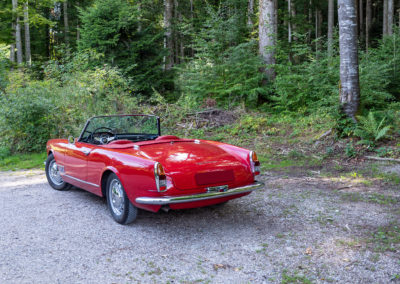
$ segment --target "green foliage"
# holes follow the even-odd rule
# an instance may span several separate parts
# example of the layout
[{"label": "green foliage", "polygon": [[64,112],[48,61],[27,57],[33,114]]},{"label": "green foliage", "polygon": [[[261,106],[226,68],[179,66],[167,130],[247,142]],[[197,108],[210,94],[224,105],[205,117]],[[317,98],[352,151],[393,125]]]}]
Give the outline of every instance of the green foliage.
[{"label": "green foliage", "polygon": [[117,66],[123,73],[131,78],[132,82],[136,87],[135,92],[139,92],[148,95],[152,92],[152,88],[161,89],[168,78],[163,73],[161,67],[164,53],[162,51],[162,31],[156,27],[155,22],[149,19],[144,23],[139,20],[141,16],[140,11],[139,4],[133,4],[123,0],[95,0],[93,5],[85,10],[80,10],[80,17],[82,22],[81,35],[81,39],[78,43],[78,47],[80,51],[91,49],[104,55],[99,64],[107,63],[113,66]]},{"label": "green foliage", "polygon": [[354,147],[353,143],[351,142],[346,145],[345,152],[346,156],[350,158],[354,158],[357,154],[356,149]]},{"label": "green foliage", "polygon": [[330,109],[338,105],[338,98],[337,100],[339,81],[339,57],[330,58],[325,54],[321,53],[317,56],[308,44],[296,42],[289,49],[283,42],[279,42],[277,49],[277,60],[276,69],[277,75],[274,84],[275,93],[271,98],[275,106],[275,109],[279,111],[298,112],[308,114],[318,109]]},{"label": "green foliage", "polygon": [[105,66],[93,70],[79,71],[63,74],[61,82],[52,78],[46,81],[22,80],[27,75],[17,70],[9,75],[14,77],[6,89],[6,94],[0,97],[0,130],[3,134],[0,140],[0,145],[10,147],[12,153],[17,152],[35,152],[43,150],[48,139],[54,137],[66,137],[71,134],[77,136],[87,118],[94,115],[129,112],[137,108],[137,100],[128,93],[128,83],[121,75],[117,69]]},{"label": "green foliage", "polygon": [[17,89],[15,93],[11,95],[7,95],[0,98],[1,109],[0,129],[3,134],[2,139],[7,139],[13,151],[27,152],[43,150],[43,146],[51,135],[51,127],[49,127],[52,118],[56,113],[56,108],[52,103],[50,97],[51,93],[50,86],[44,86],[39,83],[34,83],[27,87]]},{"label": "green foliage", "polygon": [[336,130],[336,134],[338,138],[340,138],[349,137],[353,135],[357,125],[356,124],[353,120],[346,115],[340,106],[337,106],[333,112],[333,116],[335,121],[334,129]]},{"label": "green foliage", "polygon": [[256,133],[265,132],[267,129],[267,119],[266,117],[250,115],[246,115],[242,117],[241,118],[239,122],[236,126],[229,130],[229,132],[233,135],[241,134],[246,133]]},{"label": "green foliage", "polygon": [[264,78],[263,73],[258,70],[263,67],[260,59],[257,55],[257,43],[253,40],[245,42],[240,31],[243,24],[237,15],[230,16],[225,12],[223,7],[216,10],[209,6],[207,10],[209,16],[200,31],[196,33],[194,39],[195,57],[189,62],[177,68],[177,77],[176,84],[180,92],[183,94],[185,103],[192,107],[199,106],[207,98],[211,98],[216,99],[218,103],[230,106],[243,102],[255,106],[261,96],[265,96],[267,92],[266,88],[261,85]]},{"label": "green foliage", "polygon": [[359,123],[356,128],[354,134],[362,139],[357,143],[360,144],[372,145],[376,142],[386,137],[391,127],[390,125],[386,125],[385,122],[386,119],[384,118],[378,123],[375,117],[373,112],[371,110],[367,117],[360,116],[356,117],[359,119]]},{"label": "green foliage", "polygon": [[282,273],[282,279],[281,283],[284,284],[295,283],[310,284],[313,282],[310,280],[305,276],[300,274],[296,271],[293,273],[289,273],[288,270],[284,270]]},{"label": "green foliage", "polygon": [[375,246],[375,250],[380,252],[389,251],[396,252],[400,245],[400,228],[399,224],[393,223],[385,227],[380,227],[377,232],[374,233],[369,241],[369,243],[373,244]]},{"label": "green foliage", "polygon": [[[307,115],[318,110],[326,110],[336,117],[338,123],[337,129],[340,136],[347,136],[352,134],[353,128],[352,124],[339,114],[339,77],[340,59],[338,53],[329,58],[325,51],[316,53],[309,44],[305,43],[301,35],[299,40],[288,46],[285,41],[278,42],[277,51],[277,62],[276,67],[277,75],[274,85],[275,92],[271,98],[277,111],[293,113],[303,113]],[[361,102],[361,111],[372,109],[379,110],[385,109],[390,102],[400,98],[400,76],[396,76],[400,67],[400,35],[396,33],[392,36],[380,41],[377,48],[370,48],[368,53],[360,52],[359,68],[360,72]]]}]

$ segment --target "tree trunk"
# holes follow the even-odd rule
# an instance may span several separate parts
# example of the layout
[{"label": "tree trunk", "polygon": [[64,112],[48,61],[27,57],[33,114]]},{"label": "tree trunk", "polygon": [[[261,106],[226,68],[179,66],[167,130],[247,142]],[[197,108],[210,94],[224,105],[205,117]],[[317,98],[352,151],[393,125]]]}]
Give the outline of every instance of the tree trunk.
[{"label": "tree trunk", "polygon": [[318,57],[318,52],[320,48],[320,42],[319,38],[320,38],[322,34],[321,30],[322,26],[322,20],[323,22],[322,15],[322,11],[317,8],[315,12],[315,45],[317,57]]},{"label": "tree trunk", "polygon": [[[190,0],[190,11],[191,25],[193,31],[194,14],[194,11],[193,0]],[[194,49],[195,48],[191,47],[191,56],[193,59],[194,55]]]},{"label": "tree trunk", "polygon": [[[15,45],[13,42],[10,46],[10,56],[9,58],[12,63],[15,63]],[[12,37],[15,38],[15,24],[12,20]]]},{"label": "tree trunk", "polygon": [[292,35],[294,34],[297,28],[295,21],[297,13],[296,8],[294,1],[295,0],[291,0],[291,24],[292,36],[294,41],[297,41],[297,37]]},{"label": "tree trunk", "polygon": [[287,0],[288,4],[288,13],[289,17],[288,26],[288,42],[290,43],[293,41],[291,40],[296,40],[296,37],[293,37],[293,32],[296,28],[296,25],[294,24],[294,20],[296,16],[296,11],[295,6],[293,0]]},{"label": "tree trunk", "polygon": [[365,32],[366,36],[365,38],[366,50],[368,53],[369,45],[369,40],[370,32],[372,21],[372,16],[371,1],[373,0],[366,0],[366,15]]},{"label": "tree trunk", "polygon": [[137,31],[140,33],[142,30],[142,10],[141,3],[139,2],[137,3],[138,15],[138,24]]},{"label": "tree trunk", "polygon": [[[180,64],[179,57],[179,35],[177,29],[174,29],[173,32],[174,50],[174,63],[176,64]],[[174,0],[174,10],[173,19],[177,20],[179,16],[178,15],[178,1],[176,0]]]},{"label": "tree trunk", "polygon": [[22,46],[21,31],[19,15],[17,14],[18,6],[18,0],[12,0],[12,4],[13,12],[14,12],[16,16],[15,25],[15,36],[16,44],[17,62],[18,64],[22,64],[23,59],[22,58]]},{"label": "tree trunk", "polygon": [[174,56],[173,43],[172,28],[173,6],[173,0],[164,0],[164,27],[165,31],[164,38],[164,47],[168,52],[168,56],[164,56],[164,66],[165,70],[169,70],[173,67],[174,63]]},{"label": "tree trunk", "polygon": [[307,34],[307,38],[308,36],[307,42],[309,43],[311,42],[312,34],[312,28],[311,30],[312,24],[312,14],[313,16],[312,7],[312,0],[309,1],[308,12],[308,20],[309,28]]},{"label": "tree trunk", "polygon": [[355,116],[358,110],[360,93],[358,59],[357,31],[356,8],[355,10],[354,0],[338,0],[339,32],[340,60],[340,78],[341,82],[340,95],[340,102],[343,110],[346,115],[356,122]]},{"label": "tree trunk", "polygon": [[248,3],[247,23],[248,27],[251,28],[253,27],[253,22],[252,18],[254,13],[254,0],[249,0]]},{"label": "tree trunk", "polygon": [[[80,39],[80,28],[79,17],[77,18],[76,33],[76,41],[78,42]],[[76,1],[76,7],[79,8],[80,6],[79,0],[77,3]]]},{"label": "tree trunk", "polygon": [[276,19],[277,6],[275,4],[275,0],[260,0],[259,3],[259,52],[264,62],[267,66],[265,72],[269,80],[273,80],[275,77],[275,73],[274,69],[270,65],[275,64],[275,52],[274,52],[277,26]]},{"label": "tree trunk", "polygon": [[64,27],[64,34],[65,42],[68,46],[69,42],[69,30],[68,13],[68,0],[65,0],[63,4],[63,9]]},{"label": "tree trunk", "polygon": [[357,28],[356,26],[357,32],[357,37],[359,34],[359,0],[353,0],[355,1],[355,6],[356,20]]},{"label": "tree trunk", "polygon": [[388,0],[388,4],[387,11],[388,9],[387,24],[387,33],[389,36],[393,35],[393,27],[394,9],[394,5],[393,0]]},{"label": "tree trunk", "polygon": [[387,35],[388,29],[387,21],[388,17],[388,0],[383,0],[384,2],[383,1],[384,6],[383,7],[383,36]]},{"label": "tree trunk", "polygon": [[288,13],[289,17],[288,26],[288,42],[291,43],[292,41],[292,31],[291,14],[291,0],[287,0],[288,4]]},{"label": "tree trunk", "polygon": [[12,44],[10,46],[10,56],[9,58],[11,62],[15,63],[15,46],[16,45]]},{"label": "tree trunk", "polygon": [[24,2],[24,18],[25,38],[25,59],[28,66],[31,66],[31,53],[30,36],[29,17],[29,11],[28,0]]},{"label": "tree trunk", "polygon": [[359,26],[360,38],[363,39],[364,37],[365,32],[364,19],[364,5],[363,0],[359,0]]},{"label": "tree trunk", "polygon": [[329,0],[328,15],[328,56],[331,57],[333,52],[333,36],[334,18],[334,0]]}]

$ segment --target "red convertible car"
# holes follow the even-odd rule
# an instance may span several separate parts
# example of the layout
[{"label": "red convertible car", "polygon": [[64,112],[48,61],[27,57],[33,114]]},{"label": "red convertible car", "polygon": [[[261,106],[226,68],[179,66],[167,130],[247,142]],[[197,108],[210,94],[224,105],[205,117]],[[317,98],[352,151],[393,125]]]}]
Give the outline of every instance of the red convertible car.
[{"label": "red convertible car", "polygon": [[136,219],[138,208],[156,212],[160,210],[195,208],[227,202],[232,199],[244,196],[263,186],[263,183],[256,181],[255,177],[260,174],[260,163],[255,152],[220,142],[191,139],[182,139],[171,135],[161,136],[159,117],[148,115],[113,115],[94,117],[88,120],[79,138],[57,139],[49,140],[46,147],[48,155],[45,168],[49,184],[56,190],[64,190],[72,185],[105,197],[112,216],[118,223],[127,224]]}]

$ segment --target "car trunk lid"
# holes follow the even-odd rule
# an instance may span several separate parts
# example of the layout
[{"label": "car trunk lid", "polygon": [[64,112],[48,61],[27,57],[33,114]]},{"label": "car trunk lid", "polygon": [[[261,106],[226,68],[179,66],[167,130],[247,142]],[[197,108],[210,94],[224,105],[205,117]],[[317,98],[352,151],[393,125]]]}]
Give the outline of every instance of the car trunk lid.
[{"label": "car trunk lid", "polygon": [[232,185],[236,183],[245,183],[249,178],[250,173],[246,164],[234,155],[227,152],[218,146],[202,142],[190,140],[184,140],[182,141],[172,141],[161,143],[147,143],[140,146],[139,155],[160,162],[163,166],[167,174],[171,177],[176,188],[182,190],[222,185]]}]

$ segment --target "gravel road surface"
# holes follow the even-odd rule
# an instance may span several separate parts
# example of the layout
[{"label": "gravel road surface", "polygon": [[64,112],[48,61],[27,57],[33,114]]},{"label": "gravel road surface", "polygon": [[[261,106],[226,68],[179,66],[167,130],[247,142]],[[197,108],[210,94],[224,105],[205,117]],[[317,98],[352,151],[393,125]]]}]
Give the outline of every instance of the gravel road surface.
[{"label": "gravel road surface", "polygon": [[388,191],[361,184],[351,188],[357,196],[364,196],[374,189],[391,196],[391,201],[385,204],[368,202],[364,198],[352,199],[342,182],[320,177],[294,177],[271,174],[260,177],[267,183],[265,188],[246,197],[232,201],[221,207],[154,213],[141,211],[137,220],[131,225],[123,226],[113,222],[103,199],[76,188],[62,192],[51,189],[42,170],[0,172],[0,283],[277,283],[293,280],[320,283],[398,283],[400,276],[400,251],[397,243],[392,250],[376,250],[376,244],[368,241],[374,232],[399,220],[400,212],[398,190]]}]

